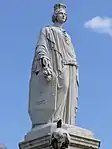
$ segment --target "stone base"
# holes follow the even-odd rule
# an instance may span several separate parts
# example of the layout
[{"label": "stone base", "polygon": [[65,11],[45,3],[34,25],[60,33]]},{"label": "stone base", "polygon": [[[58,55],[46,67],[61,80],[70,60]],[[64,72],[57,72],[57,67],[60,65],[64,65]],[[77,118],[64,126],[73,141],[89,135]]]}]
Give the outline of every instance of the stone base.
[{"label": "stone base", "polygon": [[[19,143],[19,149],[40,149],[45,148],[43,149],[48,149],[50,148],[51,140],[51,135],[54,130],[56,130],[56,124],[53,123],[49,124],[43,125],[39,127],[33,128],[30,132],[29,131],[25,137],[23,142]],[[62,128],[63,128],[68,131],[68,132],[70,135],[70,142],[69,149],[98,149],[100,146],[100,141],[96,139],[95,138],[92,132],[88,130],[74,126],[69,125],[65,124],[63,124]]]}]

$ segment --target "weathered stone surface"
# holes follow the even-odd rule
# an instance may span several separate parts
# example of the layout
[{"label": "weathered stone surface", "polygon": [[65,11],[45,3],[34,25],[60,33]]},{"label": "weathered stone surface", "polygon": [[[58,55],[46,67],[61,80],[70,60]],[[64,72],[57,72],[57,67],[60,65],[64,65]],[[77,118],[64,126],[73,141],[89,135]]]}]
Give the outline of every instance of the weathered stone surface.
[{"label": "weathered stone surface", "polygon": [[[100,145],[100,144],[99,140],[98,140],[94,138],[83,137],[81,136],[70,134],[71,138],[70,142],[69,149],[98,149]],[[20,149],[38,149],[42,148],[40,149],[44,148],[45,149],[50,148],[51,138],[51,136],[49,135],[44,136],[39,138],[39,137],[32,140],[21,142],[19,145]]]},{"label": "weathered stone surface", "polygon": [[[41,137],[45,135],[45,136],[47,135],[51,135],[53,131],[54,132],[56,129],[56,123],[47,123],[49,124],[42,125],[39,127],[33,128],[30,132],[29,131],[25,137],[25,140],[28,141],[32,139],[34,139],[38,137]],[[69,134],[73,134],[79,136],[91,138],[94,138],[94,136],[92,132],[86,129],[81,128],[76,126],[65,124],[63,124],[62,127],[63,129],[67,130]]]},{"label": "weathered stone surface", "polygon": [[72,149],[98,149],[100,145],[100,141],[95,138],[93,133],[89,130],[74,126],[74,123],[76,118],[78,97],[79,80],[78,79],[78,65],[75,53],[71,39],[63,27],[63,24],[66,22],[67,18],[66,10],[66,6],[62,4],[56,4],[54,7],[54,13],[52,18],[54,25],[45,27],[41,30],[38,41],[36,46],[35,51],[32,67],[30,82],[29,87],[29,113],[32,123],[32,127],[31,131],[26,134],[24,138],[24,141],[19,144],[19,149],[50,149],[48,148],[55,149],[63,149],[67,148]]},{"label": "weathered stone surface", "polygon": [[[92,132],[86,129],[81,128],[74,126],[67,125],[63,125],[62,129],[63,128],[65,129],[69,132],[70,138],[70,142],[69,149],[98,149],[100,145],[100,141],[96,139],[95,138]],[[45,126],[42,129],[38,130],[35,129],[35,132],[34,130],[30,132],[25,136],[25,140],[19,144],[20,149],[37,149],[42,148],[40,149],[44,148],[45,149],[50,148],[51,140],[51,136],[52,130],[53,132],[56,128],[56,125],[52,124],[54,125]],[[43,136],[42,134],[43,132]]]},{"label": "weathered stone surface", "polygon": [[72,126],[75,122],[77,109],[78,93],[78,89],[79,85],[78,80],[78,65],[75,53],[75,50],[73,46],[71,38],[65,30],[63,26],[67,19],[66,8],[63,4],[57,4],[53,14],[59,18],[56,23],[56,20],[53,25],[46,26],[42,28],[40,32],[38,41],[36,45],[35,52],[32,65],[31,75],[29,87],[29,113],[32,123],[33,126],[43,124],[50,122],[59,121],[57,120],[62,119],[64,123],[71,124]]}]

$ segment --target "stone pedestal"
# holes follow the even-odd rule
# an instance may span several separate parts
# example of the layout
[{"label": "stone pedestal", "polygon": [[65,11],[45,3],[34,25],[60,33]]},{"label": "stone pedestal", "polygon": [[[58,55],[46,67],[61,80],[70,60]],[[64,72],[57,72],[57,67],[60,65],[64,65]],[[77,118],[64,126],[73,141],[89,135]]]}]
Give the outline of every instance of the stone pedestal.
[{"label": "stone pedestal", "polygon": [[[19,149],[48,149],[50,148],[51,140],[51,136],[52,132],[56,129],[56,124],[47,124],[36,128],[33,128],[30,132],[29,131],[25,137],[23,142],[19,143]],[[74,126],[64,124],[62,127],[63,128],[68,131],[68,132],[70,136],[70,143],[68,148],[71,149],[98,149],[100,146],[100,141],[96,139],[95,138],[92,132],[86,129],[81,128]]]}]

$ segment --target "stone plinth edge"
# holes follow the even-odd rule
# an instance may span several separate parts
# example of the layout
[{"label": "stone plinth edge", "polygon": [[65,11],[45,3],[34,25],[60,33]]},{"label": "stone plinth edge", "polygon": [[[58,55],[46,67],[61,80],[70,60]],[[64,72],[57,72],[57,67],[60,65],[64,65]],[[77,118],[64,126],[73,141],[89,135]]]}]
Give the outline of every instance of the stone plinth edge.
[{"label": "stone plinth edge", "polygon": [[[19,149],[40,149],[45,148],[43,149],[48,149],[50,148],[51,140],[51,136],[52,132],[56,129],[56,124],[47,124],[33,129],[25,135],[24,141],[19,143]],[[100,141],[94,137],[93,133],[90,131],[89,130],[78,127],[65,124],[62,127],[67,130],[70,136],[70,142],[69,149],[99,149],[100,145]]]}]

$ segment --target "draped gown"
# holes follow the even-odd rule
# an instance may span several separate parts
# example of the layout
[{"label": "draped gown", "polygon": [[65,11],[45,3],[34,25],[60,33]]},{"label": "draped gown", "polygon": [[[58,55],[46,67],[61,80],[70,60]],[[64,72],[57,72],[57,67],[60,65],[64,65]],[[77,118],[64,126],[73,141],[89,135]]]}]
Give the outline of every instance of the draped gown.
[{"label": "draped gown", "polygon": [[[42,29],[41,29],[38,41],[36,47],[33,61],[32,65],[32,69],[29,87],[29,113],[33,126],[57,121],[62,118],[63,123],[74,125],[76,116],[77,109],[78,91],[79,82],[78,81],[78,67],[74,48],[73,47],[70,36],[67,33],[64,29],[54,26],[47,26]],[[42,73],[42,67],[40,64],[40,59],[45,58],[43,57],[47,58],[48,62],[50,62],[53,72],[52,76],[52,80],[49,82],[46,81],[44,76]]]}]

